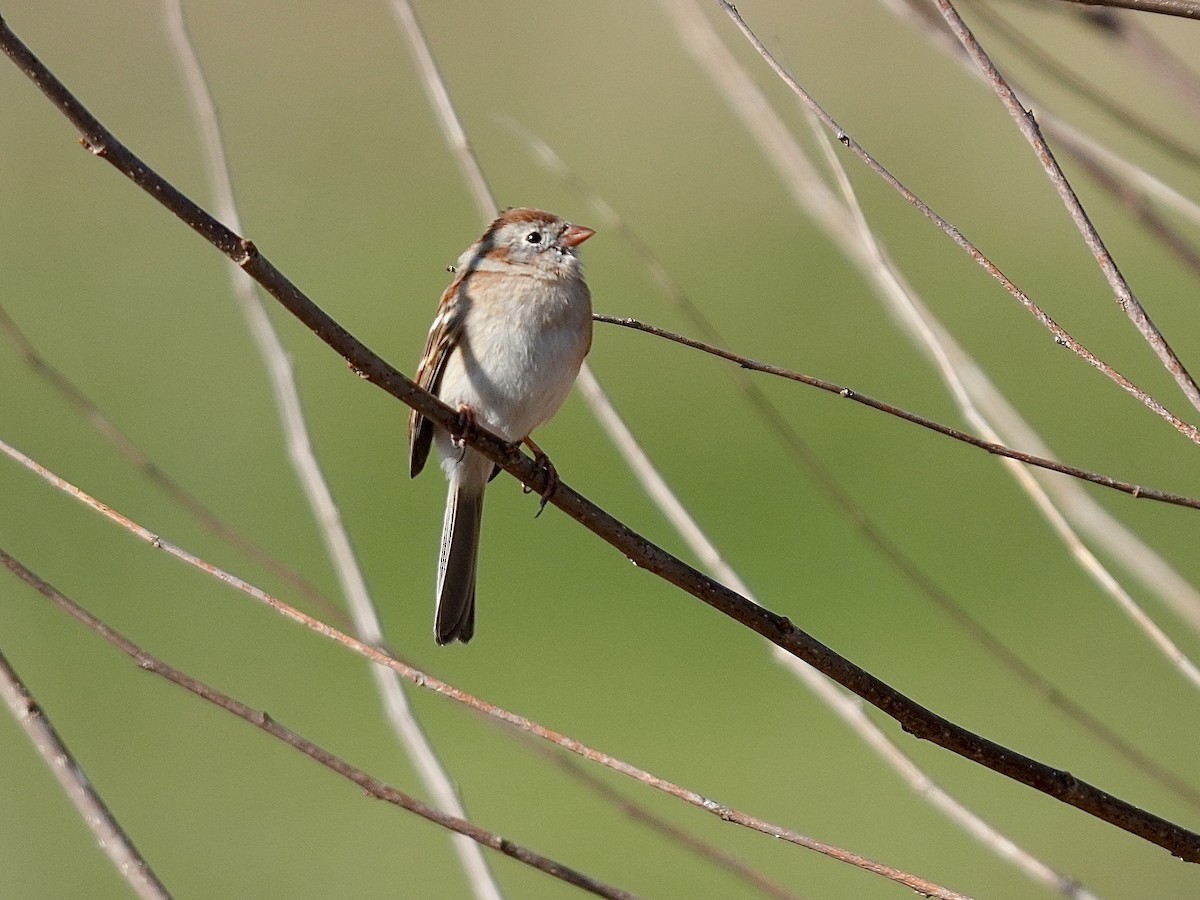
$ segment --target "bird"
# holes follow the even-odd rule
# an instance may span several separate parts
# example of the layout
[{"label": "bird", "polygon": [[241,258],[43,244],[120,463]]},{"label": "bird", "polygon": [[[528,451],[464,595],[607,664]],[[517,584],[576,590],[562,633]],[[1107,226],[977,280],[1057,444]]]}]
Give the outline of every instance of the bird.
[{"label": "bird", "polygon": [[455,276],[440,298],[417,371],[416,382],[459,412],[459,437],[412,410],[409,419],[410,476],[415,478],[425,466],[432,445],[436,447],[449,483],[436,576],[435,639],[438,645],[470,641],[474,634],[477,563],[485,488],[500,468],[463,442],[461,435],[480,425],[513,444],[526,443],[547,470],[546,501],[558,480],[544,452],[531,440],[530,433],[558,413],[592,344],[591,298],[576,250],[596,232],[543,210],[519,207],[503,210],[451,269]]}]

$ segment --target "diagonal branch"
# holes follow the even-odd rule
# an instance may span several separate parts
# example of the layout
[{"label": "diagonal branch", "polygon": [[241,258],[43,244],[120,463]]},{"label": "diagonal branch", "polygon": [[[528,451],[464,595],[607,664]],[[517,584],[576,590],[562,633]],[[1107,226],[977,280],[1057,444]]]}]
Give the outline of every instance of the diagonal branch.
[{"label": "diagonal branch", "polygon": [[314,603],[326,614],[340,623],[347,621],[344,612],[327,596],[297,571],[270,554],[264,547],[242,534],[222,519],[159,465],[135,442],[75,383],[56,367],[37,349],[0,304],[0,332],[6,335],[31,371],[43,379],[71,405],[98,434],[128,460],[135,470],[161,489],[169,498],[212,534],[257,562]]},{"label": "diagonal branch", "polygon": [[0,696],[58,781],[103,851],[129,885],[135,895],[143,900],[167,900],[171,896],[108,808],[70,751],[60,738],[47,716],[5,657],[0,652]]},{"label": "diagonal branch", "polygon": [[[969,356],[907,286],[889,274],[885,293],[888,307],[897,311],[908,330],[935,364],[961,412],[982,433],[1006,434],[1007,444],[1019,444],[1047,457],[1052,455],[1047,444],[994,385],[977,362]],[[1158,552],[1071,481],[1040,479],[1039,483],[1076,530],[1082,532],[1146,586],[1194,630],[1200,631],[1200,593]],[[1121,193],[1134,193],[1143,206],[1154,200],[1193,224],[1200,225],[1200,205],[1129,159],[1119,155],[1082,130],[1076,128],[1043,106],[1041,120],[1058,145],[1070,152],[1085,170],[1099,168],[1125,187]],[[915,27],[935,45],[975,77],[983,77],[937,11],[922,0],[880,0],[885,8]],[[1028,491],[1028,483],[1014,466],[1010,470]],[[1104,588],[1113,598],[1124,603],[1109,587]],[[890,262],[880,272],[891,270]]]},{"label": "diagonal branch", "polygon": [[359,786],[369,795],[400,807],[442,827],[463,835],[480,844],[503,853],[523,863],[596,895],[617,900],[634,900],[634,895],[596,880],[499,835],[485,830],[461,818],[444,813],[427,805],[372,776],[275,721],[264,711],[256,710],[159,660],[64,595],[1,548],[0,564],[71,616],[133,659],[139,667],[162,677],[259,728]]},{"label": "diagonal branch", "polygon": [[1200,3],[1189,0],[1060,0],[1060,2],[1070,2],[1080,5],[1091,6],[1124,8],[1134,10],[1195,19],[1200,19]]},{"label": "diagonal branch", "polygon": [[1118,385],[1194,443],[1200,444],[1200,428],[1183,420],[1148,393],[1081,344],[1018,286],[955,226],[930,207],[889,171],[839,125],[795,79],[771,53],[728,0],[717,1],[760,56],[784,83],[839,141],[974,260],[1051,333],[1056,343],[1067,348]]},{"label": "diagonal branch", "polygon": [[[756,386],[747,369],[740,365],[727,373],[753,409],[852,524],[905,579],[964,630],[967,635],[1034,692],[1137,769],[1200,810],[1200,790],[1160,764],[1055,687],[964,608],[893,541],[817,459],[800,434],[788,424],[780,407]],[[566,163],[548,143],[515,120],[505,119],[504,123],[529,144],[531,155],[590,205],[603,225],[623,237],[661,291],[700,332],[716,343],[723,340],[718,330],[674,279],[634,229]],[[695,519],[663,492],[661,498],[657,483],[664,481],[640,448],[624,448],[620,437],[615,441],[650,495],[710,573],[751,599],[756,599],[706,536],[691,526]],[[828,143],[821,134],[823,150],[862,233],[862,241],[879,265],[871,271],[888,272],[897,288],[903,280],[866,226],[844,171]],[[860,704],[850,701],[839,691],[834,710],[846,717],[853,729],[867,721]],[[914,792],[927,799],[932,797],[931,779],[913,767]],[[1132,537],[1127,543],[1131,553],[1152,558],[1153,552]],[[1058,885],[1069,896],[1084,896],[1064,875]],[[813,671],[798,664],[793,657],[776,654],[799,671]],[[1006,840],[997,836],[988,846],[1003,847]],[[1058,482],[1076,491],[1083,490],[1073,482]],[[896,765],[903,776],[907,774],[907,765]],[[936,806],[951,809],[950,799]],[[864,738],[870,746],[877,746],[873,738]],[[889,289],[881,288],[882,295],[891,296]],[[829,681],[816,682],[830,689]],[[1026,438],[1036,445],[1036,435]]]},{"label": "diagonal branch", "polygon": [[[581,523],[635,563],[752,630],[839,683],[897,721],[907,731],[1160,846],[1186,861],[1200,862],[1200,835],[1145,811],[1065,772],[1037,761],[980,736],[932,712],[854,664],[780,616],[720,584],[654,544],[560,481],[549,502]],[[254,278],[291,313],[344,358],[361,375],[452,433],[460,430],[457,413],[384,361],[310,300],[249,242],[226,228],[150,168],[95,119],[0,19],[0,46],[83,135],[85,146],[130,178]],[[479,428],[468,443],[539,494],[548,486],[545,469],[490,432]],[[1177,427],[1200,441],[1196,429],[1181,422]]]},{"label": "diagonal branch", "polygon": [[1125,493],[1140,499],[1148,499],[1193,509],[1200,509],[1200,498],[1166,492],[1146,487],[1021,451],[976,436],[835,383],[755,360],[692,338],[630,318],[596,314],[593,318],[598,322],[620,326],[662,338],[734,363],[743,369],[768,374],[814,387],[888,414],[996,455],[1055,472]]},{"label": "diagonal branch", "polygon": [[[729,822],[769,835],[907,885],[930,896],[958,899],[960,895],[905,872],[734,809],[543,726],[529,719],[484,701],[405,663],[383,651],[306,614],[233,574],[221,569],[142,526],[73,485],[0,440],[0,451],[37,474],[49,483],[111,520],[154,547],[260,602],[282,616],[399,675],[417,686],[441,694],[491,718],[554,744],[592,762],[600,764]],[[0,549],[0,564],[7,564]],[[20,565],[8,567],[18,574]]]},{"label": "diagonal branch", "polygon": [[[290,359],[253,282],[230,266],[231,287],[267,372],[292,467],[312,513],[352,618],[356,635],[371,644],[384,645],[382,625],[339,509],[314,448]],[[180,65],[201,136],[219,215],[235,229],[241,228],[216,106],[186,25],[181,0],[164,0],[169,36]],[[387,719],[409,758],[441,810],[465,819],[467,814],[451,778],[422,729],[394,672],[372,665],[371,673]],[[454,848],[477,900],[499,900],[503,896],[478,843],[460,834],[454,836]]]},{"label": "diagonal branch", "polygon": [[936,0],[937,5],[952,32],[978,67],[1032,148],[1112,290],[1117,303],[1144,338],[1194,407],[1200,411],[1200,388],[1135,295],[1091,221],[1044,138],[1032,111],[1026,108],[964,22],[950,0]]}]

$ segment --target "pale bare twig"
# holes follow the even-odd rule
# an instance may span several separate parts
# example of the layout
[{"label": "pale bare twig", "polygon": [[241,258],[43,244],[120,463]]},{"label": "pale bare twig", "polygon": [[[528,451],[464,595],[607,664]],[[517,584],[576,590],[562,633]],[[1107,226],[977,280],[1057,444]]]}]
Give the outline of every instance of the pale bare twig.
[{"label": "pale bare twig", "polygon": [[1014,449],[996,441],[981,438],[841,385],[779,366],[754,360],[737,353],[632,318],[597,314],[593,317],[598,322],[616,325],[653,335],[734,363],[743,369],[766,374],[814,387],[930,430],[995,455],[1125,493],[1137,499],[1150,499],[1191,509],[1200,509],[1200,499],[1166,492],[1146,487]]},{"label": "pale bare twig", "polygon": [[45,712],[1,651],[0,654],[0,696],[39,755],[49,768],[101,849],[128,884],[133,893],[144,900],[167,900],[171,895],[107,806],[74,756],[57,733]]},{"label": "pale bare twig", "polygon": [[354,783],[369,795],[397,806],[545,873],[596,895],[621,900],[633,900],[634,895],[587,876],[497,834],[484,830],[459,817],[450,815],[427,805],[374,777],[277,722],[264,711],[256,710],[163,662],[84,609],[0,548],[0,564],[71,616],[133,659],[140,668],[158,675],[266,732]]},{"label": "pale bare twig", "polygon": [[[870,279],[882,296],[896,301],[911,293],[891,265],[880,266],[876,257],[880,250],[874,243],[862,241],[862,232],[853,215],[836,201],[816,176],[815,171],[770,106],[701,17],[690,17],[681,13],[677,23],[687,46],[701,65],[712,77],[779,173],[790,194],[827,232]],[[1087,499],[1075,483],[1049,477],[1050,482],[1069,486],[1073,495]],[[975,379],[976,391],[987,379]],[[1023,469],[1014,465],[1013,469],[1028,477]],[[905,306],[901,302],[897,307],[902,312]]]},{"label": "pale bare twig", "polygon": [[968,254],[1052,334],[1056,342],[1067,348],[1129,393],[1194,443],[1200,444],[1200,429],[1184,421],[1139,387],[1076,340],[1014,283],[963,234],[918,197],[872,156],[832,118],[771,54],[728,0],[717,0],[749,42],[781,80],[841,143]]},{"label": "pale bare twig", "polygon": [[1078,145],[1066,146],[1066,141],[1058,141],[1094,183],[1125,207],[1132,217],[1185,267],[1190,270],[1194,277],[1200,278],[1200,250],[1194,245],[1150,203],[1148,196],[1128,182],[1121,179],[1115,171],[1102,163],[1100,159],[1085,147]]},{"label": "pale bare twig", "polygon": [[[887,737],[878,726],[867,717],[859,701],[843,692],[813,669],[773,646],[772,656],[807,687],[921,796],[950,818],[986,847],[1011,862],[1032,878],[1056,888],[1071,898],[1091,898],[1074,880],[1060,874],[1018,846],[944,791]],[[758,602],[750,587],[732,567],[679,500],[615,411],[609,411],[600,423],[617,444],[644,489],[707,569],[747,598]],[[592,378],[581,376],[580,385],[585,394],[591,389]]]},{"label": "pale bare twig", "polygon": [[[369,643],[381,647],[385,641],[381,624],[350,539],[312,443],[288,354],[255,290],[254,281],[230,265],[231,286],[269,376],[291,463],[314,517],[353,620],[355,633]],[[163,0],[169,37],[182,72],[204,147],[218,216],[235,230],[242,230],[215,103],[185,23],[181,0]],[[382,666],[369,667],[388,721],[439,807],[462,820],[467,815],[453,783],[423,731],[395,674]],[[483,900],[498,900],[502,895],[477,841],[455,832],[452,842],[475,896]]]},{"label": "pale bare twig", "polygon": [[[862,243],[876,263],[875,269],[884,289],[879,293],[898,314],[898,319],[931,357],[963,413],[986,434],[999,437],[964,386],[964,374],[979,371],[906,282],[871,230],[847,173],[827,140],[822,142],[822,149],[848,209],[856,222],[862,238]],[[1114,731],[1054,689],[986,631],[979,637],[1007,667],[1033,688],[1043,693],[1090,733],[1098,737],[1137,768],[1194,805],[1200,805],[1200,791],[1161,766]],[[1011,460],[1002,461],[1058,533],[1074,557],[1136,621],[1149,620],[1074,533],[1057,507],[1045,496],[1041,481],[1054,482],[1054,478],[1033,479],[1032,473]],[[967,616],[964,626],[971,632],[981,631],[981,627]],[[1163,634],[1152,621],[1147,628],[1153,640]],[[965,618],[955,607],[939,603],[958,619]],[[824,137],[814,123],[814,132],[819,140]],[[1194,672],[1196,666],[1184,658]]]},{"label": "pale bare twig", "polygon": [[4,308],[0,305],[0,330],[9,338],[28,367],[68,401],[99,434],[135,467],[137,471],[162,490],[177,504],[211,533],[257,562],[314,603],[326,614],[341,622],[347,621],[345,615],[332,600],[299,573],[224,521],[157,464],[130,438],[70,379],[41,354]]},{"label": "pale bare twig", "polygon": [[[1200,227],[1200,205],[1126,157],[1120,155],[1054,113],[1050,107],[1035,100],[1041,126],[1060,147],[1081,162],[1090,158],[1092,165],[1106,168],[1114,178],[1124,181],[1147,197],[1154,199]],[[982,81],[984,76],[971,61],[963,47],[951,33],[943,18],[924,0],[880,0],[881,5],[896,15],[917,26],[921,32],[974,76]],[[1017,88],[1022,96],[1034,97],[1033,93],[1026,88]]]},{"label": "pale bare twig", "polygon": [[983,74],[986,80],[1029,143],[1089,250],[1099,266],[1112,291],[1118,305],[1141,334],[1193,406],[1200,412],[1200,388],[1136,296],[1095,228],[1044,138],[1034,115],[1022,102],[967,26],[950,0],[934,0],[950,29]]},{"label": "pale bare twig", "polygon": [[[427,39],[409,0],[391,0],[392,9],[412,48],[419,75],[446,141],[474,198],[478,212],[486,223],[494,216],[498,205],[455,106]],[[585,402],[599,421],[603,422],[606,416],[616,415],[615,408],[586,361],[581,366],[580,377],[589,384],[590,390],[582,391]],[[770,881],[718,849],[710,847],[705,855],[722,865],[736,869],[740,876],[771,887]],[[664,828],[664,833],[696,851],[703,842],[680,829]],[[645,814],[642,821],[655,821],[651,815]],[[583,772],[577,766],[574,771]]]},{"label": "pale bare twig", "polygon": [[[943,379],[955,393],[960,407],[976,429],[993,441],[999,441],[999,435],[963,390],[959,367],[949,364],[949,350],[955,343],[902,279],[876,240],[866,220],[848,177],[832,149],[827,147],[827,159],[837,179],[847,206],[857,222],[863,244],[875,261],[878,273],[891,287],[885,294],[892,303],[898,305],[899,318],[917,337],[938,366]],[[1001,459],[1060,538],[1080,567],[1125,613],[1194,688],[1200,689],[1200,669],[1138,604],[1081,539],[1029,470],[1019,465],[1013,459]]]},{"label": "pale bare twig", "polygon": [[[806,666],[775,648],[774,658],[799,678],[923,798],[982,843],[1035,879],[1055,888],[1068,897],[1083,898],[1092,896],[1072,879],[1058,873],[1022,849],[942,790],[868,719],[860,706]],[[753,594],[677,497],[606,397],[592,398],[601,391],[591,372],[582,372],[579,385],[602,426],[657,507],[711,572],[754,601]],[[595,213],[632,246],[662,291],[706,334],[719,341],[719,333],[703,311],[688,298],[641,239],[621,220],[609,204],[589,190],[545,141],[509,117],[501,117],[502,123],[528,143],[538,161],[585,196]],[[735,379],[753,405],[814,473],[839,504],[879,548],[911,578],[916,567],[899,553],[845,494],[769,400],[747,377]],[[993,639],[959,607],[934,588],[935,598],[975,626],[974,634]],[[625,324],[630,321],[599,315],[595,319]],[[927,579],[917,578],[923,588],[931,587]]]},{"label": "pale bare twig", "polygon": [[[1200,790],[1163,767],[1046,680],[954,600],[879,528],[818,458],[777,405],[755,384],[741,364],[728,372],[766,425],[776,432],[785,447],[793,453],[865,538],[911,583],[964,629],[968,636],[1030,688],[1144,774],[1195,807],[1200,808]],[[720,332],[681,288],[646,244],[603,198],[597,195],[544,140],[512,119],[504,119],[504,124],[528,142],[534,157],[587,201],[605,228],[621,235],[635,252],[661,290],[699,330],[715,341],[721,341]],[[659,507],[674,525],[675,519],[668,508]],[[917,791],[925,796],[924,784]]]},{"label": "pale bare twig", "polygon": [[[1042,488],[1036,488],[1028,472],[1014,470],[1014,474],[1024,485],[1041,512],[1049,521],[1085,572],[1102,587],[1133,620],[1174,667],[1192,686],[1200,689],[1200,670],[1169,637],[1137,604],[1070,528],[1062,514],[1049,502]],[[858,239],[843,246],[853,258],[862,260],[865,270],[881,280],[881,285],[888,296],[901,296],[912,293],[901,284],[891,267],[878,265],[879,251],[863,253],[873,242],[864,241],[862,228],[857,228]],[[805,105],[822,124],[829,128],[832,121],[770,54],[757,36],[725,0],[718,0],[733,18],[744,35],[784,81],[804,100]],[[981,421],[973,421],[973,428],[993,436],[993,442],[1000,443],[997,436]],[[847,226],[841,221],[836,231],[839,239],[845,236]],[[814,207],[814,212],[823,212],[825,207]]]},{"label": "pale bare twig", "polygon": [[[827,647],[789,621],[706,576],[650,542],[560,480],[549,501],[639,565],[771,641],[862,697],[897,721],[907,731],[1163,847],[1183,859],[1200,862],[1200,835],[1145,811],[1071,775],[991,742],[923,707]],[[130,151],[81,104],[0,18],[0,47],[82,134],[84,145],[139,186],[247,272],[320,339],[340,354],[362,378],[385,390],[439,426],[453,432],[460,429],[458,414],[379,357],[318,307],[250,243],[219,223]],[[544,492],[550,480],[546,469],[484,428],[464,436],[468,444],[533,490]]]},{"label": "pale bare twig", "polygon": [[482,168],[478,163],[468,137],[455,108],[431,49],[409,0],[389,0],[389,5],[413,52],[417,69],[431,106],[474,199],[476,207],[485,221],[490,221],[496,214],[497,204]]},{"label": "pale bare twig", "polygon": [[[1200,593],[1157,552],[1071,481],[1046,477],[1040,481],[1072,523],[1162,598],[1165,603],[1194,630],[1200,632]],[[950,384],[956,401],[971,421],[979,417],[991,422],[1008,444],[1024,446],[1044,457],[1053,455],[1046,444],[996,388],[975,361],[937,324],[931,313],[923,307],[919,318],[936,332],[930,350],[940,371],[956,373]],[[1071,151],[1081,163],[1086,159],[1109,170],[1114,178],[1126,180],[1200,226],[1200,206],[1126,159],[1120,157],[1083,132],[1044,109],[1041,116],[1057,142]],[[924,34],[975,77],[982,77],[939,15],[927,5],[913,0],[883,0],[885,7],[919,27]],[[906,288],[894,296],[889,288],[885,294],[905,308],[912,293]]]},{"label": "pale bare twig", "polygon": [[310,616],[237,576],[214,565],[146,528],[67,481],[0,439],[0,452],[40,477],[50,485],[74,498],[153,547],[243,593],[289,620],[379,665],[387,667],[411,683],[461,703],[496,720],[547,741],[715,815],[719,818],[811,850],[938,897],[957,899],[960,895],[918,877],[739,811],[647,772],[521,716],[484,701],[397,659],[383,651]]},{"label": "pale bare twig", "polygon": [[547,747],[542,749],[546,756],[573,778],[634,820],[643,824],[676,843],[729,872],[759,893],[782,900],[803,900],[800,896],[756,871],[733,854],[712,843],[701,839],[648,810],[645,806],[629,798],[568,756]]}]

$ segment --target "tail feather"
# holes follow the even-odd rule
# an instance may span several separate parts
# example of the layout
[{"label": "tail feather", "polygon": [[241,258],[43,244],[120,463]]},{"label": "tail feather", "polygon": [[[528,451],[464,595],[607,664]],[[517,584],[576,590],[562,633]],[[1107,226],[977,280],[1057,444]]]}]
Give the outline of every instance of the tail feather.
[{"label": "tail feather", "polygon": [[435,639],[439,645],[456,640],[467,643],[474,634],[476,569],[483,503],[483,489],[466,487],[452,480],[447,501],[439,559],[437,583],[437,602],[435,620]]}]

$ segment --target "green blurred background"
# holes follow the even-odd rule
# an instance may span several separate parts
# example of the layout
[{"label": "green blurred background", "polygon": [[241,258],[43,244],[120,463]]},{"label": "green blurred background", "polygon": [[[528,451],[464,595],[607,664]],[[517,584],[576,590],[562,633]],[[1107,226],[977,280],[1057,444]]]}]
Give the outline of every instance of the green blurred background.
[{"label": "green blurred background", "polygon": [[[293,357],[317,447],[394,646],[409,660],[467,690],[727,804],[980,897],[1051,897],[961,832],[904,787],[746,631],[639,570],[553,508],[534,522],[535,501],[504,476],[490,490],[481,563],[479,636],[468,648],[433,646],[431,592],[444,489],[438,473],[407,479],[403,410],[278,309],[270,310]],[[420,3],[424,26],[501,204],[542,206],[588,224],[586,201],[538,166],[497,115],[509,115],[538,133],[632,225],[733,348],[961,425],[943,389],[861,280],[789,198],[655,3],[473,4]],[[287,460],[265,374],[230,295],[225,260],[122,177],[78,147],[73,129],[8,62],[0,70],[0,301],[38,348],[164,468],[241,531],[336,596],[337,585]],[[218,104],[247,236],[322,307],[399,368],[412,373],[449,264],[480,230],[480,221],[428,109],[405,42],[384,2],[191,3],[186,13]],[[0,579],[0,644],[159,875],[180,897],[465,897],[468,891],[444,832],[378,801],[250,727],[145,673],[8,575]],[[598,326],[590,362],[644,446],[725,555],[770,607],[938,713],[1194,829],[1200,813],[1088,736],[1001,667],[881,558],[740,396],[722,362],[610,326]],[[834,397],[766,378],[759,383],[881,529],[937,583],[1061,690],[1182,778],[1197,781],[1197,696],[1081,573],[995,459]],[[1186,404],[1123,317],[1025,144],[993,97],[878,3],[746,2],[741,13],[845,128],[965,233],[1079,339],[1182,414]],[[154,654],[254,706],[404,791],[425,793],[385,726],[365,663],[144,545],[6,460],[0,460],[0,546]],[[851,159],[848,164],[872,222],[921,294],[1066,461],[1165,489],[1200,495],[1196,447],[1052,340],[963,254]],[[412,700],[478,824],[636,893],[666,898],[751,896],[744,884],[628,819],[511,735],[448,701],[414,690]],[[127,146],[202,205],[212,205],[201,153],[158,3],[13,0],[0,8],[10,25]],[[1048,863],[1105,897],[1194,897],[1200,873],[1156,848],[906,735],[876,718],[943,785]],[[0,436],[152,530],[304,607],[303,598],[207,532],[145,480],[0,339]],[[124,897],[126,890],[12,720],[0,717],[0,897]],[[905,888],[712,818],[603,771],[602,778],[659,814],[732,851],[806,898],[903,897]],[[1056,2],[997,7],[1040,44],[1194,146],[1200,127],[1174,95]],[[538,437],[566,481],[645,535],[691,560],[576,395]],[[1185,360],[1196,363],[1197,283],[1080,175],[1076,185],[1131,282]],[[600,231],[584,253],[597,310],[694,332],[615,233]],[[1195,196],[1200,180],[992,42],[997,56],[1069,117]],[[1196,513],[1093,490],[1094,496],[1195,581]],[[699,6],[805,140],[799,109],[711,3]],[[488,855],[509,897],[566,897],[576,892],[494,853]],[[1200,52],[1198,23],[1138,17],[1181,54]],[[1200,640],[1132,586],[1183,649],[1200,656]]]}]

